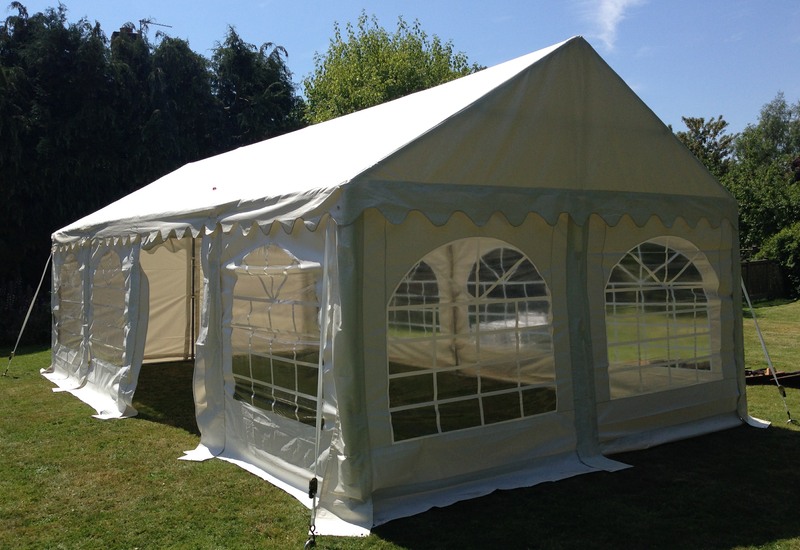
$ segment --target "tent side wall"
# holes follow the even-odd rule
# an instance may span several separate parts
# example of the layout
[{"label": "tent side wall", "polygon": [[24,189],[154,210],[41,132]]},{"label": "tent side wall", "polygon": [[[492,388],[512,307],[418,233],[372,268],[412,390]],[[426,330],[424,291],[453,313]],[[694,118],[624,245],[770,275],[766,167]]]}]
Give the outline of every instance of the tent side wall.
[{"label": "tent side wall", "polygon": [[96,409],[98,418],[109,418],[136,415],[132,402],[142,358],[147,324],[147,310],[139,305],[147,301],[148,287],[139,265],[139,243],[125,239],[84,240],[78,245],[55,246],[53,252],[53,310],[54,314],[52,364],[43,374],[63,391],[68,391]]},{"label": "tent side wall", "polygon": [[[434,224],[423,213],[411,211],[401,224],[392,223],[375,210],[368,210],[356,226],[363,227],[363,287],[360,300],[368,441],[361,435],[358,442],[371,447],[372,478],[362,482],[373,489],[375,524],[499,488],[526,485],[593,470],[585,465],[605,453],[635,449],[742,424],[739,413],[744,399],[739,374],[735,272],[735,229],[723,216],[690,224],[678,216],[681,199],[651,203],[652,211],[671,217],[669,224],[653,213],[643,226],[624,215],[613,226],[594,214],[581,227],[565,213],[552,224],[534,213],[514,227],[500,214],[477,226],[468,216],[456,213],[443,225]],[[418,285],[441,283],[442,278],[407,277],[423,258],[435,264],[431,251],[456,246],[462,239],[488,239],[509,244],[530,258],[550,290],[551,328],[557,408],[549,413],[461,429],[445,428],[445,411],[455,398],[444,394],[445,372],[454,369],[443,358],[447,348],[431,348],[434,386],[424,405],[396,401],[392,385],[404,380],[430,381],[415,372],[395,370],[393,354],[403,353],[392,334],[391,309],[404,279]],[[628,261],[632,250],[647,250],[645,260],[666,263],[660,280],[639,291],[641,296],[671,300],[667,305],[642,302],[634,306],[633,318],[615,299],[614,269]],[[410,436],[397,436],[399,412],[427,407],[435,413],[435,423]],[[639,333],[639,348],[652,347],[635,357],[615,359],[617,350],[631,348],[611,327],[630,322]],[[630,374],[652,376],[658,383],[629,388]],[[492,394],[478,392],[474,398],[487,403]],[[351,428],[361,434],[361,420],[356,416]],[[478,448],[492,448],[492,453],[474,452]]]},{"label": "tent side wall", "polygon": [[[706,218],[692,226],[678,216],[670,225],[655,216],[641,227],[625,216],[616,226],[609,226],[597,215],[589,220],[590,236],[588,250],[590,273],[588,284],[592,316],[591,329],[594,352],[599,438],[605,453],[642,448],[674,439],[739,425],[746,411],[746,397],[742,378],[741,319],[737,264],[738,242],[734,226],[724,217],[713,226]],[[643,259],[642,243],[657,243],[665,246],[672,256],[656,259],[663,271],[642,274],[640,281],[618,282],[615,277],[623,263]],[[631,308],[625,301],[634,287],[641,298],[635,316],[627,315]],[[638,332],[634,341],[627,345],[627,327],[635,327]],[[695,429],[686,429],[681,425],[696,424]]]},{"label": "tent side wall", "polygon": [[[371,511],[359,512],[352,502],[343,507],[341,501],[360,500],[350,487],[341,488],[349,474],[340,470],[354,467],[352,462],[333,457],[342,446],[337,411],[339,384],[334,379],[333,340],[341,327],[335,225],[327,218],[316,228],[306,227],[300,220],[287,231],[278,223],[266,229],[219,231],[204,239],[203,263],[206,285],[195,378],[195,391],[201,446],[188,458],[200,460],[214,456],[238,464],[289,492],[307,505],[308,480],[316,474],[330,484],[334,478],[342,480],[325,489],[328,507],[339,509],[333,528],[341,530],[342,518],[355,525],[358,533],[371,526]],[[350,410],[352,400],[347,396],[345,407]]]},{"label": "tent side wall", "polygon": [[[464,214],[454,214],[443,226],[435,225],[420,212],[411,212],[401,224],[393,224],[373,209],[364,214],[364,271],[362,304],[366,406],[372,452],[375,524],[498,489],[530,485],[594,470],[579,460],[576,451],[583,434],[577,433],[570,330],[567,315],[568,278],[562,267],[566,264],[568,216],[560,216],[553,227],[538,215],[531,214],[518,226],[513,226],[499,213],[479,227]],[[497,383],[499,362],[488,358],[498,321],[509,327],[506,320],[480,322],[470,313],[472,330],[488,331],[481,339],[471,339],[466,327],[459,330],[468,347],[462,350],[462,360],[477,367],[477,371],[445,361],[446,348],[425,347],[433,354],[426,372],[424,360],[416,367],[421,374],[397,371],[392,365],[398,361],[419,361],[399,344],[407,340],[406,348],[421,337],[406,338],[386,310],[393,300],[405,276],[423,258],[433,263],[436,251],[473,241],[490,243],[489,249],[517,250],[532,262],[547,290],[546,338],[536,337],[551,354],[550,365],[554,395],[553,408],[544,408],[540,414],[522,409],[504,411],[516,420],[491,419],[489,408],[499,397],[520,395],[523,401],[527,391]],[[405,410],[428,411],[435,411],[435,426],[410,428],[411,434],[401,435]],[[422,405],[398,403],[403,388],[410,383],[421,385],[432,383],[434,387]],[[477,375],[484,389],[459,390],[454,394],[444,387],[453,381],[452,372],[461,382]],[[464,272],[452,279],[465,281],[476,268],[474,251],[463,258],[450,260]],[[471,415],[470,410],[481,411],[471,425],[458,426],[447,411],[457,406],[461,414]],[[476,299],[457,294],[447,297],[447,291],[440,287],[433,299],[455,304]],[[513,339],[525,339],[525,334],[541,334],[539,326],[527,326]],[[478,347],[475,359],[465,359],[470,341]],[[439,328],[427,332],[434,340],[445,325],[440,321]],[[529,363],[532,359],[509,359],[520,367]],[[515,385],[530,384],[519,371]],[[525,319],[506,310],[505,319]],[[496,300],[485,308],[496,309],[503,300]],[[436,277],[441,287],[449,277]],[[447,312],[439,309],[433,323]],[[509,334],[508,328],[501,328],[497,335]],[[521,301],[512,299],[518,308]]]}]

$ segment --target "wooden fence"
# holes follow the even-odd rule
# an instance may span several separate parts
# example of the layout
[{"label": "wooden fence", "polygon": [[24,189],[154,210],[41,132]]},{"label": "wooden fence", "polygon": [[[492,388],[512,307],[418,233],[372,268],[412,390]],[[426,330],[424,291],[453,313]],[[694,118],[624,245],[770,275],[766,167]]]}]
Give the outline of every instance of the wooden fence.
[{"label": "wooden fence", "polygon": [[787,296],[787,293],[783,275],[780,265],[775,260],[751,260],[742,262],[741,267],[742,278],[750,298],[754,301],[772,299],[783,298]]}]

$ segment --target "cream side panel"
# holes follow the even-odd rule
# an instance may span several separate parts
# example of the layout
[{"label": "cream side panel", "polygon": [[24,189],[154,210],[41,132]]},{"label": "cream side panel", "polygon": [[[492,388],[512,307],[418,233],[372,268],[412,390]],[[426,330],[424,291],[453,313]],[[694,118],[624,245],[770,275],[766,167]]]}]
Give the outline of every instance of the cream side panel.
[{"label": "cream side panel", "polygon": [[192,238],[177,239],[173,237],[149,250],[142,251],[140,261],[149,284],[149,325],[145,346],[145,361],[172,360],[186,359],[190,356],[191,282],[191,258]]},{"label": "cream side panel", "polygon": [[[598,427],[601,444],[653,430],[661,429],[665,441],[669,439],[669,431],[662,428],[697,422],[718,415],[729,414],[735,417],[739,396],[735,339],[736,313],[734,309],[734,291],[732,262],[733,230],[726,220],[716,229],[703,219],[695,228],[679,218],[669,228],[657,217],[652,217],[644,227],[639,227],[626,215],[617,226],[610,227],[596,214],[590,220],[590,241],[587,260],[589,268],[588,278],[596,387],[598,407]],[[607,342],[605,322],[605,286],[614,267],[626,252],[642,242],[661,237],[677,237],[690,242],[705,256],[708,266],[696,266],[715,287],[708,296],[711,337],[711,368],[718,373],[718,381],[627,398],[611,399],[608,371]]]},{"label": "cream side panel", "polygon": [[[565,281],[557,269],[564,264],[565,230],[551,227],[539,216],[529,215],[520,227],[513,227],[500,215],[495,215],[482,227],[475,226],[465,215],[456,213],[444,226],[437,227],[421,214],[413,211],[401,225],[390,225],[376,210],[365,212],[365,237],[364,313],[365,369],[370,438],[373,450],[374,486],[376,490],[407,486],[413,491],[416,484],[428,482],[446,486],[445,478],[454,478],[493,468],[524,464],[536,458],[572,452],[575,448],[575,440],[568,337],[565,333],[564,303]],[[412,267],[429,252],[449,242],[468,237],[489,237],[502,240],[519,249],[533,262],[550,289],[558,403],[558,411],[514,421],[405,441],[393,445],[388,405],[388,383],[386,337],[386,306],[397,285]],[[491,448],[492,452],[476,452],[476,448]]]}]

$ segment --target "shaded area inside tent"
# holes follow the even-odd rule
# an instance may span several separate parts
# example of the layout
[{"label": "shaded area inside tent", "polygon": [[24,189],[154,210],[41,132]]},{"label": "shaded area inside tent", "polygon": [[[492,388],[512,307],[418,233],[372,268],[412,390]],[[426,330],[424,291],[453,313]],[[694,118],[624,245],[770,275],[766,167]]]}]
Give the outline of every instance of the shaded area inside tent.
[{"label": "shaded area inside tent", "polygon": [[194,365],[192,361],[172,361],[166,362],[150,363],[143,365],[139,374],[137,388],[133,402],[133,406],[138,412],[137,418],[179,428],[195,435],[200,436],[195,415],[195,407],[192,386],[192,382]]},{"label": "shaded area inside tent", "polygon": [[200,436],[195,415],[195,405],[193,393],[193,377],[196,339],[199,323],[203,277],[199,253],[201,239],[188,236],[183,238],[172,237],[142,249],[139,258],[144,291],[140,299],[147,302],[147,326],[142,365],[138,372],[133,404],[139,418],[176,427]]}]

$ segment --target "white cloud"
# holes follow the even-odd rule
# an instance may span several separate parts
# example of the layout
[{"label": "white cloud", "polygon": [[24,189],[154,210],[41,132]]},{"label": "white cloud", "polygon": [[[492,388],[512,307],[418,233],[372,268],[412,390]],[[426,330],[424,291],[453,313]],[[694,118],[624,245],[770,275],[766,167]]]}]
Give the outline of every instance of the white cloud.
[{"label": "white cloud", "polygon": [[584,15],[592,24],[596,29],[596,37],[600,39],[609,50],[613,50],[615,45],[618,27],[625,17],[627,11],[631,8],[644,3],[644,0],[585,0],[583,3],[584,11]]}]

